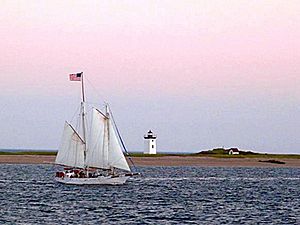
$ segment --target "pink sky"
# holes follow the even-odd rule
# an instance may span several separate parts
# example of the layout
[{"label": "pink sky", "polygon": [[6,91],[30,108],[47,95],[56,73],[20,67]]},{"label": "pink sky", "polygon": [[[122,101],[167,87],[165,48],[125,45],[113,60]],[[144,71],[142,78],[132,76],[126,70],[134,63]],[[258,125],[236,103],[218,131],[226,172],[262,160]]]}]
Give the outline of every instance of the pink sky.
[{"label": "pink sky", "polygon": [[0,33],[1,39],[1,53],[0,57],[2,82],[0,88],[5,90],[30,86],[36,87],[36,91],[45,85],[61,85],[55,92],[63,91],[64,74],[84,70],[89,78],[102,88],[108,87],[118,90],[137,88],[144,94],[148,91],[159,91],[167,94],[200,95],[212,89],[225,90],[229,88],[254,90],[267,89],[276,94],[279,90],[286,90],[285,94],[299,93],[300,41],[300,5],[298,1],[176,1],[170,1],[1,1]]},{"label": "pink sky", "polygon": [[[49,97],[48,101],[66,95],[73,96],[74,84],[69,84],[66,76],[70,73],[84,71],[88,78],[102,95],[108,98],[112,96],[130,99],[147,99],[151,102],[160,98],[180,105],[184,101],[195,101],[199,98],[205,98],[208,103],[222,99],[229,104],[243,105],[246,101],[243,96],[253,103],[258,99],[275,102],[270,108],[278,110],[283,105],[289,105],[300,101],[300,4],[298,0],[266,1],[227,0],[163,1],[63,1],[59,0],[45,1],[24,1],[2,0],[0,4],[0,79],[1,97],[14,96],[22,102],[22,96]],[[294,110],[296,106],[282,114],[282,118],[292,114],[290,124],[300,124]],[[164,110],[156,104],[156,108],[160,113]],[[190,108],[190,113],[200,110]],[[170,127],[165,126],[165,136]],[[254,106],[253,112],[257,111]]]}]

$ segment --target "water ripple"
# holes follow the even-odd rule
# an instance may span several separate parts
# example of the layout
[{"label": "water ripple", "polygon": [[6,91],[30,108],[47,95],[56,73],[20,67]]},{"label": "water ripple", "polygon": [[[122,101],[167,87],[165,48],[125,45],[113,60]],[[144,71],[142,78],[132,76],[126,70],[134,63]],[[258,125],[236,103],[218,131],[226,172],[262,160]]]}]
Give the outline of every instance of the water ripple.
[{"label": "water ripple", "polygon": [[55,171],[54,167],[47,165],[1,165],[0,166],[0,224],[300,224],[300,169],[276,168],[210,168],[188,167],[139,167],[144,176],[131,180],[123,186],[67,186],[54,182],[53,175]]}]

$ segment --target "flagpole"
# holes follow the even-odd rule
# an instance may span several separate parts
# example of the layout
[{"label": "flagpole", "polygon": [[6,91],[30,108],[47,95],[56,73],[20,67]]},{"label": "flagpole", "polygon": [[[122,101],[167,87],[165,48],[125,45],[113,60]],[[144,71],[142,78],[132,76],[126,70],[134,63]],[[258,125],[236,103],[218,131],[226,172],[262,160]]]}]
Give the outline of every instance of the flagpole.
[{"label": "flagpole", "polygon": [[83,72],[81,72],[81,77],[82,75],[81,79],[82,77],[81,82],[82,80],[81,84],[82,82],[82,89],[81,87],[82,91],[82,101],[85,102],[85,98],[84,87],[84,81]]}]

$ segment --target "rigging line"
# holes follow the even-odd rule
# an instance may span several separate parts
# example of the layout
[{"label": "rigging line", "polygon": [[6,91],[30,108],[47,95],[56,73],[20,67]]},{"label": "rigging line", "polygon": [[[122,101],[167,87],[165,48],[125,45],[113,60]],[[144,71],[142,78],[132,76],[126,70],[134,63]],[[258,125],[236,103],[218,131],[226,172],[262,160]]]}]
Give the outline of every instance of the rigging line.
[{"label": "rigging line", "polygon": [[82,108],[83,107],[79,106],[80,107],[76,122],[76,129],[79,133],[81,129],[81,120]]},{"label": "rigging line", "polygon": [[92,81],[91,83],[87,77],[85,77],[85,79],[89,84],[92,88],[96,94],[98,99],[104,99],[104,97],[100,95],[99,94],[98,90],[96,88],[92,83]]},{"label": "rigging line", "polygon": [[71,123],[74,119],[76,115],[77,114],[78,114],[80,106],[78,106],[75,112],[72,117],[71,121],[70,121]]},{"label": "rigging line", "polygon": [[[89,106],[93,106],[88,110],[87,114],[89,114],[92,110],[93,109],[97,110],[104,118],[108,118],[107,117],[104,113],[105,112],[101,112],[103,111],[99,109],[100,107],[100,104],[99,103],[87,102],[88,107]],[[98,105],[99,107],[97,107]]]},{"label": "rigging line", "polygon": [[85,114],[86,128],[87,135],[86,138],[87,140],[90,136],[90,131],[91,133],[90,128],[89,124],[90,126],[89,122],[91,118],[89,118],[91,117],[87,115],[91,115],[90,114],[92,110],[93,109],[87,109],[86,114],[85,112],[86,116]]},{"label": "rigging line", "polygon": [[[112,111],[110,110],[111,117],[114,125],[116,129],[118,136],[123,147],[125,151],[127,156],[128,156],[128,158],[132,164],[134,168],[134,169],[137,173],[137,171],[136,167],[128,151],[127,150],[127,149],[120,134],[118,127],[116,125],[113,115]],[[107,105],[109,106],[108,103]]]},{"label": "rigging line", "polygon": [[100,108],[101,105],[104,105],[99,103],[100,102],[93,102],[87,101],[89,102],[85,102],[87,106],[96,106]]}]

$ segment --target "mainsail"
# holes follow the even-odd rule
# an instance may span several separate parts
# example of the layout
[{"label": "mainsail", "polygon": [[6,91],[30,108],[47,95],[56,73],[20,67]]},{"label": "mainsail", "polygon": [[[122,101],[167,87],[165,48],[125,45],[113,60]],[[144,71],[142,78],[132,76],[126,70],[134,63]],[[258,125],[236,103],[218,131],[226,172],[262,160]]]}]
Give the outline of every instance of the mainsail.
[{"label": "mainsail", "polygon": [[63,135],[61,143],[56,159],[55,163],[61,165],[73,167],[84,168],[84,156],[85,144],[84,142],[79,135],[73,128],[70,124],[66,122],[64,128]]},{"label": "mainsail", "polygon": [[105,169],[109,169],[108,156],[108,138],[107,125],[106,118],[102,115],[94,108],[93,107],[92,118],[92,122],[91,129],[90,140],[86,157],[86,165],[90,167],[100,168]]},{"label": "mainsail", "polygon": [[105,116],[101,112],[94,108],[93,110],[91,132],[90,141],[87,152],[86,159],[86,166],[99,168],[106,169],[112,168],[112,167],[128,171],[131,171],[128,165],[124,155],[117,136],[114,128],[112,118]]}]

